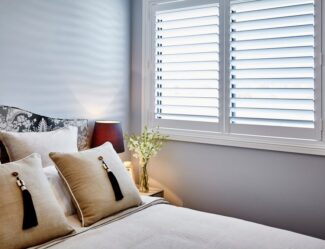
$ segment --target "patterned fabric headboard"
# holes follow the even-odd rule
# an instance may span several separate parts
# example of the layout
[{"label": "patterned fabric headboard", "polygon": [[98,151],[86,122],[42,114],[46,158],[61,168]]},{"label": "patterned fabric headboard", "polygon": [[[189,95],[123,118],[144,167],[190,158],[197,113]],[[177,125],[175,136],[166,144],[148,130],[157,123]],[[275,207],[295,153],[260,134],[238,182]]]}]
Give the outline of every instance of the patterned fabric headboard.
[{"label": "patterned fabric headboard", "polygon": [[[78,146],[79,150],[88,149],[88,119],[64,119],[52,118],[35,114],[31,112],[23,110],[18,108],[0,105],[0,130],[19,132],[42,132],[55,130],[67,126],[74,126],[78,127]],[[0,140],[1,155],[0,153],[0,161],[3,163],[8,162],[8,155],[7,155],[3,145]]]}]

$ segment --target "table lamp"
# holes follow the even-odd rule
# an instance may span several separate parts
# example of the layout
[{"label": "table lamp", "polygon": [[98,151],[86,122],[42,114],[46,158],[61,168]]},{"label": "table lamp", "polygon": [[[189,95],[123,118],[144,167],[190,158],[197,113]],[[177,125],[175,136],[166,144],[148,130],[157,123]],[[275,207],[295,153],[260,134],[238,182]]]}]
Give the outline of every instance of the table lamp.
[{"label": "table lamp", "polygon": [[92,140],[92,144],[91,147],[96,147],[101,145],[105,143],[106,142],[110,142],[117,153],[121,153],[125,151],[124,146],[123,134],[120,122],[116,121],[96,121],[95,123]]}]

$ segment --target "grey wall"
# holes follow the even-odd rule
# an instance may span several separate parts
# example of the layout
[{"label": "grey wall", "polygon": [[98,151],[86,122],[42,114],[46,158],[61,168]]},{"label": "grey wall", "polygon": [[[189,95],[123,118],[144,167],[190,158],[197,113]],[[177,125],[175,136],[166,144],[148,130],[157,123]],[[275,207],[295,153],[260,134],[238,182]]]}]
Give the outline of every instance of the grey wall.
[{"label": "grey wall", "polygon": [[0,0],[0,104],[9,105],[23,108],[38,113],[55,117],[69,118],[108,119],[120,120],[123,124],[124,130],[128,131],[129,121],[130,36],[130,0],[90,0],[86,1],[74,0]]},{"label": "grey wall", "polygon": [[[325,239],[325,158],[321,157],[268,151],[180,142],[168,142],[159,155],[150,162],[150,169],[151,181],[165,188],[167,198],[174,203],[201,210],[244,219],[268,225],[302,233]],[[141,93],[141,0],[134,0],[132,8],[132,20],[133,24],[132,45],[133,50],[132,55],[131,119],[132,131],[140,132]]]}]

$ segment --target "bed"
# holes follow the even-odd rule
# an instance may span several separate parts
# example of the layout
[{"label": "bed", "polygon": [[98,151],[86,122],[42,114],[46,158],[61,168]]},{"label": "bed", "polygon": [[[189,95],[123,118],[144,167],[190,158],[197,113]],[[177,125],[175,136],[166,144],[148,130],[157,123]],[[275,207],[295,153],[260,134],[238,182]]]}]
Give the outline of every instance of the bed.
[{"label": "bed", "polygon": [[185,249],[204,248],[237,249],[321,249],[325,248],[325,242],[321,240],[291,232],[219,215],[211,214],[174,206],[170,205],[165,201],[156,197],[143,197],[144,204],[136,208],[132,208],[113,216],[106,218],[90,227],[86,228],[81,228],[77,218],[73,216],[69,217],[69,221],[73,224],[77,232],[64,238],[55,240],[40,246],[34,247],[39,249],[48,248],[58,249],[61,248],[77,249],[96,248],[106,248],[123,249],[127,248],[146,249],[187,248]]},{"label": "bed", "polygon": [[[214,214],[206,213],[171,205],[162,198],[142,196],[142,204],[136,207],[132,207],[102,219],[90,226],[82,227],[76,214],[65,216],[70,224],[76,230],[72,233],[33,247],[38,249],[49,248],[55,249],[64,248],[70,249],[99,248],[114,248],[118,249],[131,248],[155,248],[159,249],[172,248],[209,248],[234,249],[325,249],[325,241],[307,236],[246,221]],[[75,120],[53,119],[15,108],[5,106],[0,108],[0,129],[14,129],[21,132],[54,130],[60,127],[73,124],[78,127],[78,144],[80,149],[86,149],[87,133],[86,120]],[[19,115],[31,120],[24,123],[25,129],[20,129],[12,124],[16,119],[22,120]],[[41,130],[36,128],[43,127]]]}]

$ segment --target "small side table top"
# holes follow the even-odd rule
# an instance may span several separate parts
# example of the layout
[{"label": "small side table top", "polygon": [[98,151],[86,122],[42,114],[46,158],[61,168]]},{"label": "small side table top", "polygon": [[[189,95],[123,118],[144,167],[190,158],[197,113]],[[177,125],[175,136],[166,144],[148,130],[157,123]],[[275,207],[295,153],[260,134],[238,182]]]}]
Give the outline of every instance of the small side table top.
[{"label": "small side table top", "polygon": [[164,190],[162,189],[151,187],[149,187],[149,192],[140,192],[139,191],[140,195],[146,196],[157,197],[162,197],[163,199],[164,195]]}]

